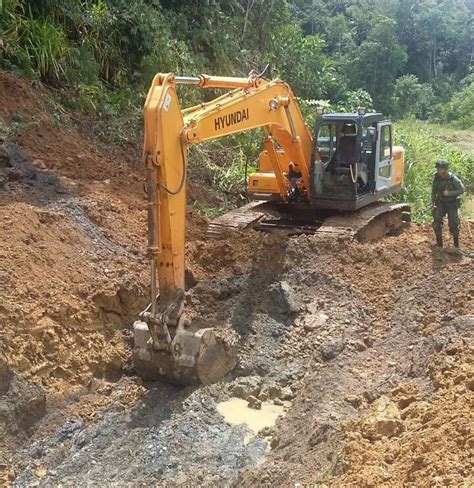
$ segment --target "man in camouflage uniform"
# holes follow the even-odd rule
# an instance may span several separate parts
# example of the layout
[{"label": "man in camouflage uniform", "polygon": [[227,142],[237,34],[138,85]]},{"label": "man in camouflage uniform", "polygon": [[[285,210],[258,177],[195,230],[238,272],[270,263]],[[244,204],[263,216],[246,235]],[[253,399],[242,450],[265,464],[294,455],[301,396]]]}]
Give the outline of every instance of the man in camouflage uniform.
[{"label": "man in camouflage uniform", "polygon": [[435,163],[437,171],[434,178],[432,186],[431,203],[433,218],[433,226],[436,238],[437,246],[443,247],[442,229],[444,216],[448,214],[448,221],[449,229],[453,237],[454,247],[459,249],[459,230],[460,224],[458,212],[460,201],[459,197],[464,191],[464,187],[460,179],[455,175],[449,172],[449,161],[439,160]]}]

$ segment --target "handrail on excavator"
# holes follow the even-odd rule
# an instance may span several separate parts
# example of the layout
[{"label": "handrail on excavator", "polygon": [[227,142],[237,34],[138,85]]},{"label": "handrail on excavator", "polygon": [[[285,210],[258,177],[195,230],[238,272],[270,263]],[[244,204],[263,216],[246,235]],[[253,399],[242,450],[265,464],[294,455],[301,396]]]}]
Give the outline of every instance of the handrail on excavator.
[{"label": "handrail on excavator", "polygon": [[211,76],[206,74],[202,74],[197,76],[175,76],[174,80],[176,84],[180,84],[195,85],[201,88],[255,88],[265,83],[265,80],[256,74],[252,73],[247,78],[239,77],[233,77]]}]

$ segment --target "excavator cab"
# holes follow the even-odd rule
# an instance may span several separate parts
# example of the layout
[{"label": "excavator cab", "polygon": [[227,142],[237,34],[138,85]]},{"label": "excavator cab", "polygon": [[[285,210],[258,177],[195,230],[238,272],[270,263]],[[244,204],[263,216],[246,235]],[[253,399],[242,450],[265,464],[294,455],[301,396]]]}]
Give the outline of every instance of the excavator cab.
[{"label": "excavator cab", "polygon": [[336,113],[319,115],[316,120],[313,138],[312,165],[312,186],[310,194],[311,203],[320,208],[338,210],[356,210],[400,189],[403,182],[403,149],[392,145],[392,126],[390,121],[384,120],[381,113],[365,113],[360,109],[358,113]]}]

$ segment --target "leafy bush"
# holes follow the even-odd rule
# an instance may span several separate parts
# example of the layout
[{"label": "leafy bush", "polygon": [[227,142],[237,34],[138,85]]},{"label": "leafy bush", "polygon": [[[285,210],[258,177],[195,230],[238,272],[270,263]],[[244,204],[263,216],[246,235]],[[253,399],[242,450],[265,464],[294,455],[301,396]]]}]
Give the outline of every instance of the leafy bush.
[{"label": "leafy bush", "polygon": [[431,85],[427,83],[421,84],[415,75],[409,74],[398,78],[395,83],[394,95],[392,99],[393,111],[393,115],[399,118],[405,118],[411,115],[423,120],[428,118],[432,113],[434,109],[435,96]]},{"label": "leafy bush", "polygon": [[450,122],[461,128],[468,129],[474,127],[474,72],[461,82],[462,89],[454,95],[450,101],[441,108],[441,118],[446,122]]},{"label": "leafy bush", "polygon": [[275,70],[275,75],[287,81],[292,87],[297,96],[310,99],[326,97],[331,90],[332,85],[337,83],[336,73],[332,63],[324,53],[325,41],[318,35],[303,37],[300,28],[291,24],[275,34],[272,40],[272,55],[271,60]]},{"label": "leafy bush", "polygon": [[[220,191],[231,200],[244,189],[245,173],[247,167],[247,175],[256,170],[257,157],[260,149],[261,138],[256,131],[255,134],[248,133],[239,135],[247,139],[247,144],[243,143],[242,137],[232,136],[219,141],[212,141],[199,145],[190,147],[188,171],[195,181],[200,181],[205,185]],[[255,144],[249,141],[255,137]]]},{"label": "leafy bush", "polygon": [[21,65],[26,72],[31,76],[37,77],[46,82],[52,82],[59,79],[64,73],[65,63],[69,53],[69,48],[64,31],[60,26],[56,26],[46,20],[34,18],[31,9],[26,10],[20,1],[10,1],[5,2],[3,14],[8,23],[3,34],[5,54],[15,63]]}]

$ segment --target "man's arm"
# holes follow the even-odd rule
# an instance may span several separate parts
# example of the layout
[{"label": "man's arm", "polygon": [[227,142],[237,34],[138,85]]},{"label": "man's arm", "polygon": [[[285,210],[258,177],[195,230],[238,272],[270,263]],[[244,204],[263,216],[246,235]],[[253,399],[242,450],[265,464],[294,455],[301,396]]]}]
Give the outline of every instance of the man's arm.
[{"label": "man's arm", "polygon": [[464,187],[460,179],[455,176],[453,178],[453,185],[455,189],[447,192],[447,196],[452,197],[456,197],[460,195],[464,192]]},{"label": "man's arm", "polygon": [[432,185],[431,197],[431,201],[430,202],[432,207],[436,205],[437,194],[436,181],[436,176],[433,180]]}]

